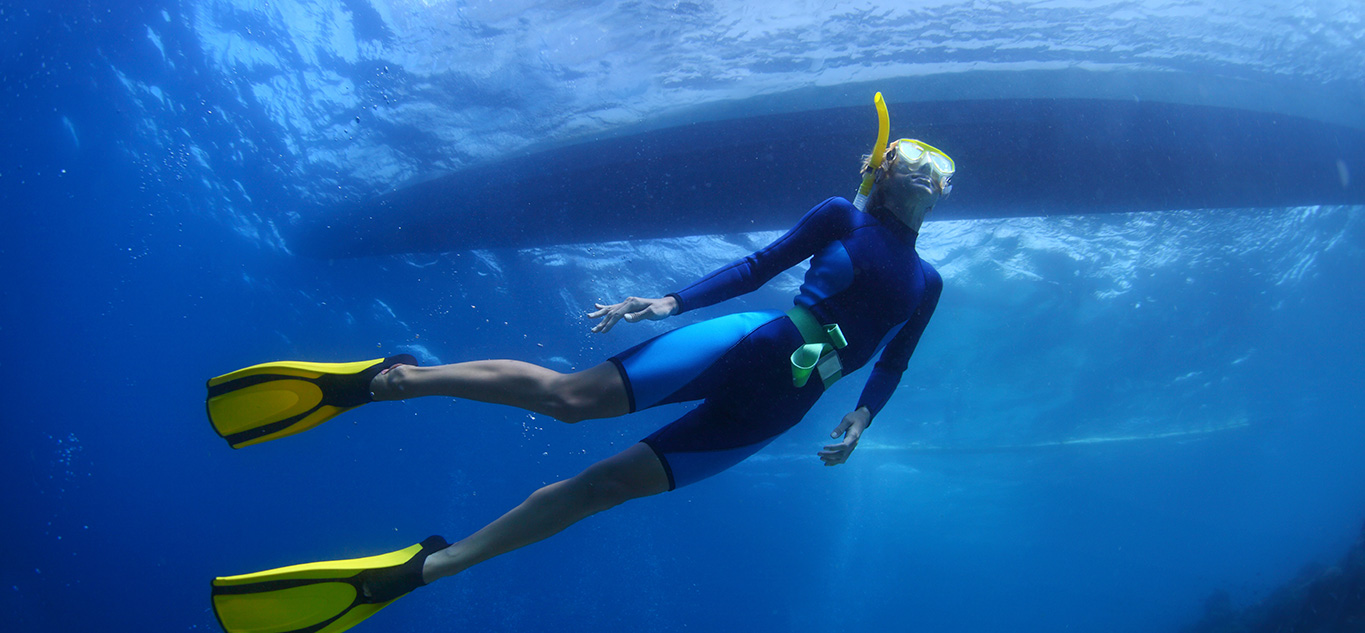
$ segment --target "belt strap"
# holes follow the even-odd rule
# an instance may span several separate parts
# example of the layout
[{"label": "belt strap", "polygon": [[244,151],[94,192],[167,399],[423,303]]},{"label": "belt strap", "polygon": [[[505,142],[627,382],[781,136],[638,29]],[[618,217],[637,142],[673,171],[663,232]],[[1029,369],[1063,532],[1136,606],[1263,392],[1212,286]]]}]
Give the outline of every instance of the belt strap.
[{"label": "belt strap", "polygon": [[846,347],[847,342],[837,324],[823,325],[804,307],[796,306],[785,312],[801,334],[805,344],[792,353],[791,358],[794,385],[799,388],[804,387],[813,371],[818,371],[826,389],[842,377],[842,369],[836,350]]}]

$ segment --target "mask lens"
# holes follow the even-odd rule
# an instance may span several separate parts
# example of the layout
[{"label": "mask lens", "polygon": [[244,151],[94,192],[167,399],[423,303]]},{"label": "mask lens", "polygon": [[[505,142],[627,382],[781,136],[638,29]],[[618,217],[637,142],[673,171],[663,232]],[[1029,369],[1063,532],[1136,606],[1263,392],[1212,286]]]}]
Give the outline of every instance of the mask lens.
[{"label": "mask lens", "polygon": [[905,162],[904,166],[908,168],[912,168],[918,165],[925,152],[917,145],[907,140],[902,140],[897,143],[898,152],[901,158]]},{"label": "mask lens", "polygon": [[941,152],[914,139],[903,138],[895,142],[899,159],[897,163],[897,170],[913,171],[927,162],[932,163],[935,179],[939,181],[940,186],[946,187],[949,180],[955,171],[955,165],[951,158]]},{"label": "mask lens", "polygon": [[930,153],[930,157],[939,172],[946,176],[950,175],[954,173],[954,166],[950,158],[937,153]]}]

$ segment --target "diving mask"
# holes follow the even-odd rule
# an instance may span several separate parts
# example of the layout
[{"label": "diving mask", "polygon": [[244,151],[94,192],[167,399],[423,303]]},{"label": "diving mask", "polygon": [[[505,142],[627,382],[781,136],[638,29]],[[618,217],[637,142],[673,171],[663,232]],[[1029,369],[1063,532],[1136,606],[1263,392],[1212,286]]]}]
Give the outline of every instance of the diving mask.
[{"label": "diving mask", "polygon": [[927,161],[931,166],[932,177],[941,189],[942,195],[946,196],[952,190],[951,178],[955,171],[955,163],[946,153],[921,141],[914,139],[902,138],[892,143],[896,150],[895,168],[899,171],[912,172],[922,167]]}]

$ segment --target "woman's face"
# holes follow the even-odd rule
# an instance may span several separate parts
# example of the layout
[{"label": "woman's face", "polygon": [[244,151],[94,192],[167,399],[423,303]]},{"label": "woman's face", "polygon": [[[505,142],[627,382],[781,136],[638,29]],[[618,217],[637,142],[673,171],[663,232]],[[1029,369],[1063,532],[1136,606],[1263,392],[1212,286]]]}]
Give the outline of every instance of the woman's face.
[{"label": "woman's face", "polygon": [[880,185],[885,191],[885,203],[888,209],[904,222],[912,225],[912,217],[921,216],[936,204],[942,195],[942,190],[938,182],[934,179],[931,165],[926,161],[917,168],[907,169],[902,165],[895,165],[889,170],[885,179]]}]

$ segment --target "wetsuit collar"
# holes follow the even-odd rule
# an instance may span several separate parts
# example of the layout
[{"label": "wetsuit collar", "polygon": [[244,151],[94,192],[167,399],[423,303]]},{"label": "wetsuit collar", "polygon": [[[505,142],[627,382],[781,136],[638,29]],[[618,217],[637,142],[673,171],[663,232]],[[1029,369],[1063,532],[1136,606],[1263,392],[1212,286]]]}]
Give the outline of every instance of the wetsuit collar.
[{"label": "wetsuit collar", "polygon": [[899,239],[914,249],[917,240],[918,232],[912,229],[893,216],[889,218],[885,218],[877,217],[878,221]]}]

